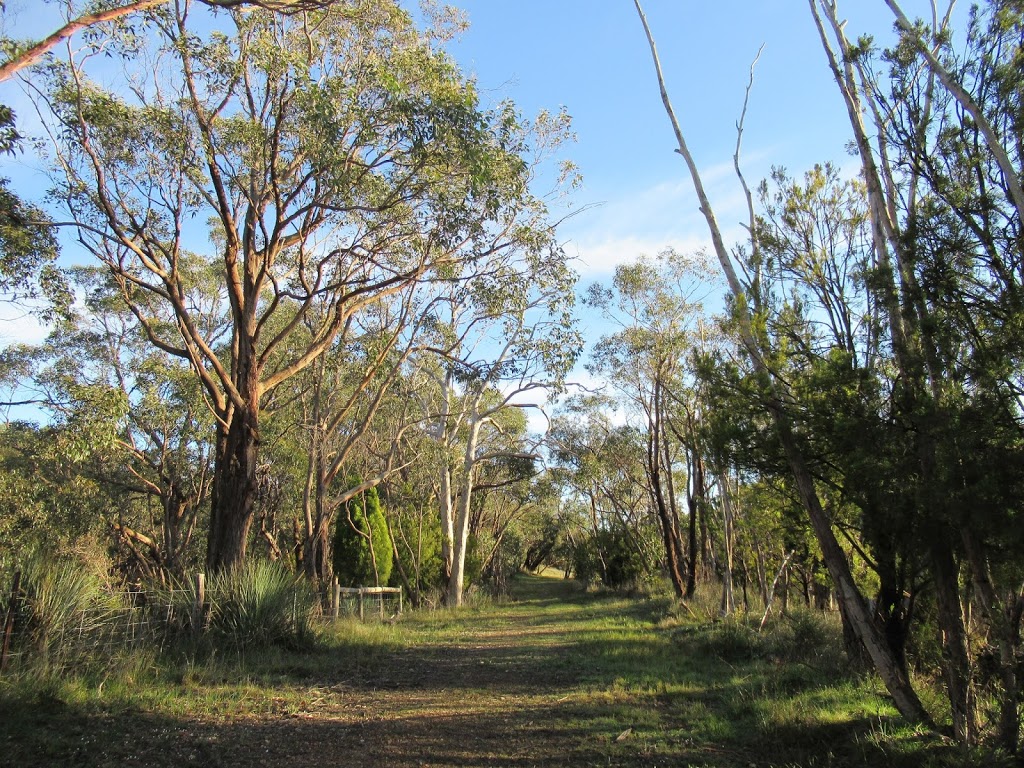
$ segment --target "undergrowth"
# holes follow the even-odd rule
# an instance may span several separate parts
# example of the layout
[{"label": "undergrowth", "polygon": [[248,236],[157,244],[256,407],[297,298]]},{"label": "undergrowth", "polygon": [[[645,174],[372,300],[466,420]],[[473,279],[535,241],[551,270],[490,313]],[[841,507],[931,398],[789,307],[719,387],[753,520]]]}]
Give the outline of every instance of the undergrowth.
[{"label": "undergrowth", "polygon": [[[782,767],[927,766],[934,768],[1011,765],[990,752],[966,753],[900,720],[876,678],[851,672],[842,654],[841,629],[836,617],[803,609],[772,617],[759,632],[760,616],[740,614],[719,620],[711,594],[685,605],[663,596],[643,599],[588,592],[560,579],[518,578],[507,601],[484,595],[465,609],[412,612],[394,623],[314,620],[300,610],[299,597],[282,598],[289,582],[268,578],[263,594],[284,618],[285,642],[262,642],[275,634],[251,634],[262,609],[241,610],[215,633],[216,609],[211,609],[208,644],[182,642],[137,649],[114,660],[80,668],[23,668],[0,678],[0,741],[19,764],[119,764],[130,757],[121,742],[154,740],[172,753],[177,747],[165,733],[190,733],[202,724],[224,751],[194,761],[246,766],[247,730],[220,731],[221,723],[266,723],[268,728],[325,716],[352,729],[359,722],[373,722],[387,745],[411,739],[410,752],[418,750],[409,730],[422,722],[424,738],[435,739],[448,711],[456,712],[461,729],[444,737],[464,741],[460,748],[490,739],[492,746],[464,764],[504,764],[511,749],[530,765],[681,765]],[[308,622],[298,643],[294,621],[301,615]],[[238,634],[214,641],[227,627],[238,627]],[[82,756],[83,745],[107,762]],[[352,695],[365,708],[351,711]],[[389,727],[402,736],[388,741]]]}]

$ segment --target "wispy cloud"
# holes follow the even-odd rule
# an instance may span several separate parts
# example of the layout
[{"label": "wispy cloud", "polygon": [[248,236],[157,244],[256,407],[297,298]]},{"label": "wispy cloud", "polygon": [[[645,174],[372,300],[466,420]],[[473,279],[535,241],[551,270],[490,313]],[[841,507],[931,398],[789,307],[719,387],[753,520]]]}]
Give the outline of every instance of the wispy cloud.
[{"label": "wispy cloud", "polygon": [[[685,254],[711,247],[707,226],[684,166],[680,165],[678,179],[660,182],[647,188],[624,191],[621,196],[598,204],[563,227],[567,252],[576,258],[583,282],[601,279],[613,272],[616,266],[633,261],[642,255],[652,256],[670,247]],[[746,200],[731,161],[705,167],[702,178],[727,244],[741,242],[747,236],[743,225],[748,219]],[[768,172],[767,159],[771,154],[763,150],[743,164],[748,167],[748,183],[754,185]]]}]

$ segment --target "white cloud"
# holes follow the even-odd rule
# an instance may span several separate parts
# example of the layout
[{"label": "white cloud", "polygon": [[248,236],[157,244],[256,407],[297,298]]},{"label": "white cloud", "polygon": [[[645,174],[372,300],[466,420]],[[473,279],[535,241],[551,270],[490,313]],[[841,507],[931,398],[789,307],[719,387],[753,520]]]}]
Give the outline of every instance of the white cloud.
[{"label": "white cloud", "polygon": [[[685,166],[680,163],[678,179],[663,180],[647,188],[624,190],[621,196],[599,204],[567,222],[562,231],[567,236],[566,251],[577,258],[576,266],[585,282],[611,274],[616,266],[633,261],[641,255],[652,256],[669,247],[686,254],[710,248],[710,235]],[[706,167],[702,172],[702,179],[728,246],[743,241],[747,235],[743,225],[748,219],[746,198],[730,161]],[[748,184],[755,185],[767,172],[766,161],[770,153],[762,150],[744,162]]]}]

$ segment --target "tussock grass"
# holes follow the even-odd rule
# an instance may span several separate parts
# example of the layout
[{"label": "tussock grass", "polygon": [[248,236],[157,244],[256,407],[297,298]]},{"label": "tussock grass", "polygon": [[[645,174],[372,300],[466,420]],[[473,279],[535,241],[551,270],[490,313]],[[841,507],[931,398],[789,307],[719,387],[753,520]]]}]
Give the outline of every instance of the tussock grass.
[{"label": "tussock grass", "polygon": [[[119,764],[131,757],[123,743],[156,745],[139,759],[146,764],[214,763],[242,766],[263,764],[250,745],[272,749],[279,736],[301,728],[302,740],[325,740],[303,764],[462,765],[627,766],[877,766],[1000,766],[997,756],[963,753],[899,720],[876,679],[851,674],[842,661],[840,628],[833,618],[807,611],[774,618],[762,633],[742,615],[724,621],[663,597],[636,599],[610,593],[592,594],[559,579],[519,577],[508,600],[489,598],[460,611],[443,610],[409,613],[393,624],[349,620],[314,624],[309,643],[227,646],[199,655],[178,648],[102,677],[69,675],[44,681],[0,679],[0,738],[20,764]],[[203,731],[210,755],[175,756],[182,744],[167,735]],[[106,761],[74,758],[84,739]]]},{"label": "tussock grass", "polygon": [[209,594],[210,610],[209,629],[215,636],[213,642],[239,649],[297,643],[311,639],[311,623],[319,605],[316,594],[307,582],[273,562],[251,560],[242,567],[222,574],[211,580]]}]

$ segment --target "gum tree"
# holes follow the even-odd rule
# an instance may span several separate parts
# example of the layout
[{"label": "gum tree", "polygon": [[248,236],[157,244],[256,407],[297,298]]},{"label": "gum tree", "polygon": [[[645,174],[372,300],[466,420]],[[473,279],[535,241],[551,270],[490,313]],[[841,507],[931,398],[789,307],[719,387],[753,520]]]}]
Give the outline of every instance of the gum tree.
[{"label": "gum tree", "polygon": [[[733,253],[728,249],[698,168],[685,139],[682,127],[669,96],[653,36],[639,0],[634,1],[651,50],[662,100],[677,141],[677,151],[684,159],[711,237],[713,250],[728,284],[737,334],[757,380],[762,384],[759,394],[794,484],[794,488],[817,540],[825,563],[835,586],[844,625],[863,647],[890,693],[897,708],[908,719],[919,722],[932,722],[908,676],[874,624],[852,573],[850,564],[833,528],[831,519],[819,493],[807,455],[807,447],[801,440],[789,408],[791,397],[786,380],[773,373],[773,346],[763,331],[764,310],[756,284],[756,273],[741,279]],[[741,117],[734,163],[748,202],[750,240],[746,247],[756,264],[759,247],[752,196],[738,168],[743,121]]]},{"label": "gum tree", "polygon": [[[394,2],[351,1],[297,17],[257,11],[215,17],[213,32],[204,7],[184,0],[154,16],[150,35],[134,42],[133,57],[118,84],[108,73],[102,86],[88,76],[102,50],[89,46],[52,70],[47,98],[53,112],[52,135],[61,173],[55,193],[73,217],[81,245],[108,269],[121,295],[155,347],[186,360],[201,383],[216,421],[215,464],[207,565],[216,572],[243,562],[253,514],[264,406],[276,388],[310,366],[333,345],[351,318],[367,306],[458,270],[458,265],[504,247],[486,222],[511,217],[526,187],[525,165],[510,147],[518,127],[508,113],[489,114],[480,109],[472,86]],[[206,334],[183,261],[194,252],[219,273],[230,319],[223,333]]]},{"label": "gum tree", "polygon": [[533,230],[533,235],[521,243],[522,250],[496,253],[492,259],[475,262],[463,282],[451,285],[443,300],[434,304],[430,331],[424,338],[425,353],[434,359],[421,367],[427,384],[420,393],[423,425],[441,454],[436,491],[442,527],[442,547],[447,581],[446,602],[454,606],[462,603],[473,500],[485,468],[515,460],[531,463],[538,451],[525,436],[523,409],[538,408],[545,393],[560,389],[582,345],[571,319],[574,277],[551,230]]},{"label": "gum tree", "polygon": [[[587,301],[620,329],[602,337],[596,345],[588,369],[607,378],[619,394],[628,415],[645,436],[647,486],[661,525],[667,569],[677,596],[692,595],[696,571],[696,505],[703,488],[702,458],[687,447],[695,447],[693,428],[699,417],[687,391],[693,377],[687,369],[687,360],[698,346],[705,329],[702,300],[714,278],[709,266],[699,257],[686,257],[668,250],[655,259],[641,258],[630,264],[617,267],[610,287],[591,286]],[[690,525],[686,543],[677,500],[676,478],[683,464],[688,465],[687,496]]]}]

